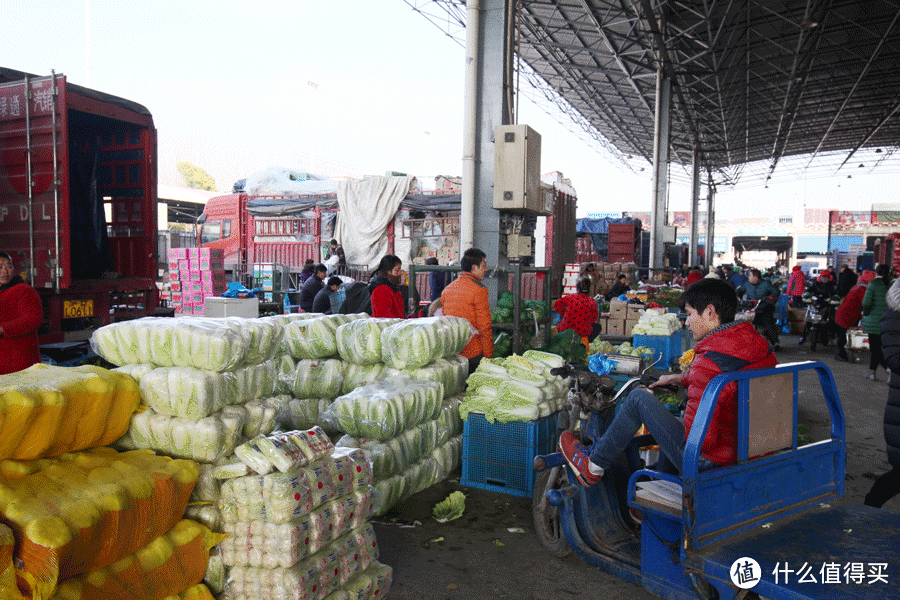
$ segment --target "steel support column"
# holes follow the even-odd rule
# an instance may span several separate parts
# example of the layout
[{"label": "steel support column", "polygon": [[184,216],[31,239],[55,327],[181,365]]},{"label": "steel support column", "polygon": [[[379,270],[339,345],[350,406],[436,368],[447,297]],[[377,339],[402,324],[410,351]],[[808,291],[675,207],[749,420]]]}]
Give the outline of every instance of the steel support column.
[{"label": "steel support column", "polygon": [[653,186],[654,198],[651,215],[650,261],[649,265],[651,269],[659,269],[664,267],[665,248],[664,241],[664,228],[666,224],[666,208],[669,153],[671,81],[660,68],[657,72],[656,99],[654,135]]},{"label": "steel support column", "polygon": [[711,180],[708,184],[707,215],[706,239],[704,256],[705,258],[704,264],[708,267],[713,265],[714,231],[715,214],[714,209],[714,202],[715,190]]},{"label": "steel support column", "polygon": [[695,146],[692,153],[692,177],[691,218],[689,246],[689,263],[691,266],[699,264],[698,255],[699,206],[700,180],[699,149]]}]

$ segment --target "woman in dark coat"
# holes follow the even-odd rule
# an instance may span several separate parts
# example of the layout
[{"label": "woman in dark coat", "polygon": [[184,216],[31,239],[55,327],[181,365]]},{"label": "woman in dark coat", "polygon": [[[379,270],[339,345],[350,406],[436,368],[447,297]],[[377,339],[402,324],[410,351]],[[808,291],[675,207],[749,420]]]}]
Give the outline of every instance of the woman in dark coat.
[{"label": "woman in dark coat", "polygon": [[864,504],[879,508],[900,492],[900,280],[896,280],[886,295],[888,308],[882,316],[880,323],[884,357],[891,371],[888,393],[883,422],[884,434],[888,459],[892,469],[878,478],[865,498]]}]

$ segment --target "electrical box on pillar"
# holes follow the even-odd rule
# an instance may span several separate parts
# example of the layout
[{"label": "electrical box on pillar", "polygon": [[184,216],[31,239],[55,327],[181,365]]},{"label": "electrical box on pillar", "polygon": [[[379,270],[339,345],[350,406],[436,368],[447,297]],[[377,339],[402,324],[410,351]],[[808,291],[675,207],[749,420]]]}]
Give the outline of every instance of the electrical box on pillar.
[{"label": "electrical box on pillar", "polygon": [[548,215],[540,182],[541,136],[525,124],[496,126],[494,132],[494,150],[495,158],[493,208],[511,213],[531,215]]}]

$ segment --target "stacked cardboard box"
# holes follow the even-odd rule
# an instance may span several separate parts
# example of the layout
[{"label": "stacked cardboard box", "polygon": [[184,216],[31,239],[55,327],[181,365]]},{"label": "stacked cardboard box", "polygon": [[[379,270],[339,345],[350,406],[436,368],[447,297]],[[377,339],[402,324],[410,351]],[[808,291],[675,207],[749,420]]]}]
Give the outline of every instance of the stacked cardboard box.
[{"label": "stacked cardboard box", "polygon": [[167,300],[170,306],[174,307],[176,314],[191,315],[204,315],[204,299],[208,296],[220,296],[225,290],[224,255],[222,249],[198,248],[175,248],[168,251],[170,282],[170,291],[161,293],[161,298]]},{"label": "stacked cardboard box", "polygon": [[563,276],[563,294],[565,295],[577,293],[577,285],[581,269],[579,263],[567,263],[565,266],[565,270]]},{"label": "stacked cardboard box", "polygon": [[266,302],[274,302],[274,296],[276,272],[279,270],[280,266],[274,263],[256,263],[253,268],[254,280],[254,285],[262,290],[262,300]]}]

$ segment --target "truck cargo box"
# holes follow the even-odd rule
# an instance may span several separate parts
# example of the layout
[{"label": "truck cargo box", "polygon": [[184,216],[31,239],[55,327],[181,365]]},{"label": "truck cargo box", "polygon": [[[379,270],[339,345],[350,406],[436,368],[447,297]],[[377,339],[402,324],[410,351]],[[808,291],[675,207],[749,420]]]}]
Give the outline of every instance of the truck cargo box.
[{"label": "truck cargo box", "polygon": [[87,339],[93,328],[115,320],[151,314],[157,305],[156,209],[157,203],[157,135],[150,112],[140,104],[68,83],[64,75],[40,77],[0,67],[0,248],[12,254],[21,275],[38,290],[44,305],[45,323],[40,332],[42,343]]}]

